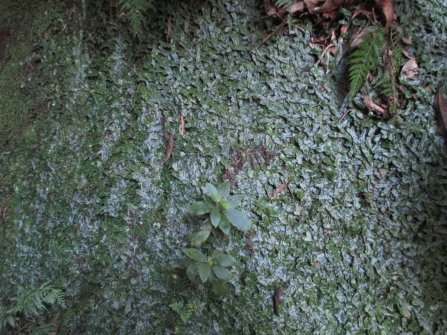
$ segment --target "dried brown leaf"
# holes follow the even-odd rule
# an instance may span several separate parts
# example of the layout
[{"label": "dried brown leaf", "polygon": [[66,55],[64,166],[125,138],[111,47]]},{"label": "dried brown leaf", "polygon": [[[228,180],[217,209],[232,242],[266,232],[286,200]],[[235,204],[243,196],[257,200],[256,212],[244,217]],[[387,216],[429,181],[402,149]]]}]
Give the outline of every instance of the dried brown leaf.
[{"label": "dried brown leaf", "polygon": [[281,287],[276,287],[273,296],[273,309],[276,316],[279,316],[280,314],[280,307],[282,290]]},{"label": "dried brown leaf", "polygon": [[413,57],[409,59],[403,67],[401,73],[406,77],[410,79],[414,79],[417,76],[418,72],[418,65],[415,57]]},{"label": "dried brown leaf", "polygon": [[445,99],[440,91],[439,90],[435,97],[434,104],[435,116],[437,127],[438,133],[442,136],[447,138],[447,103]]},{"label": "dried brown leaf", "polygon": [[296,13],[294,12],[302,11],[304,8],[304,1],[300,1],[293,4],[288,8],[288,12],[291,14]]},{"label": "dried brown leaf", "polygon": [[170,158],[172,154],[174,145],[174,136],[175,135],[171,134],[169,136],[168,146],[167,146],[164,158],[164,162],[166,163]]},{"label": "dried brown leaf", "polygon": [[283,7],[282,7],[278,9],[277,14],[278,17],[283,18],[288,12],[287,8]]},{"label": "dried brown leaf", "polygon": [[308,12],[313,12],[315,7],[316,7],[316,4],[320,1],[318,0],[304,0],[305,3],[307,8],[310,11]]},{"label": "dried brown leaf", "polygon": [[275,199],[278,195],[279,194],[285,190],[286,190],[289,184],[289,182],[282,184],[277,187],[272,193],[270,196],[270,199]]},{"label": "dried brown leaf", "polygon": [[407,45],[412,45],[412,41],[411,38],[403,37],[402,40],[403,43]]},{"label": "dried brown leaf", "polygon": [[390,28],[395,16],[394,11],[393,1],[391,0],[376,0],[376,5],[380,8],[384,15],[386,20],[386,31],[389,32]]},{"label": "dried brown leaf", "polygon": [[370,32],[371,31],[367,29],[369,28],[365,28],[357,31],[354,35],[351,40],[350,46],[352,49],[362,43],[364,36]]},{"label": "dried brown leaf", "polygon": [[364,104],[368,109],[377,114],[378,114],[383,117],[388,117],[388,112],[385,106],[377,104],[368,96],[366,95],[362,95],[362,100]]},{"label": "dried brown leaf", "polygon": [[326,12],[322,14],[323,18],[327,19],[334,20],[337,18],[338,14],[338,12],[337,11],[334,11],[330,12]]},{"label": "dried brown leaf", "polygon": [[350,5],[354,3],[359,0],[327,0],[321,5],[322,6],[314,7],[313,12],[318,13],[327,13],[332,12],[336,10],[340,7],[342,6],[346,6]]},{"label": "dried brown leaf", "polygon": [[272,1],[273,0],[264,0],[264,7],[266,12],[268,16],[275,16],[277,13],[276,7],[274,5]]},{"label": "dried brown leaf", "polygon": [[180,134],[183,138],[185,131],[185,122],[184,117],[182,113],[180,113]]},{"label": "dried brown leaf", "polygon": [[404,49],[402,49],[402,54],[403,52],[404,56],[410,59],[413,57],[408,50]]},{"label": "dried brown leaf", "polygon": [[336,47],[334,46],[330,46],[327,51],[327,52],[333,56],[335,56],[337,51]]}]

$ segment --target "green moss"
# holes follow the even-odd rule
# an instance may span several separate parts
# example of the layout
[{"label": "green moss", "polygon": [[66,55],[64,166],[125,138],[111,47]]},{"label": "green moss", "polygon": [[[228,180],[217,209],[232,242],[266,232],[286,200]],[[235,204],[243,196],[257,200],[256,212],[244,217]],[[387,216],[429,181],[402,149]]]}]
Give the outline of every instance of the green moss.
[{"label": "green moss", "polygon": [[[47,280],[65,292],[68,308],[61,310],[60,325],[63,333],[126,334],[164,333],[221,334],[404,333],[422,333],[445,328],[442,315],[447,302],[441,289],[445,279],[441,270],[445,263],[440,237],[447,214],[443,205],[445,176],[443,164],[446,156],[444,141],[435,135],[428,93],[399,112],[399,126],[369,119],[358,111],[352,111],[342,124],[338,122],[336,94],[327,88],[329,79],[322,69],[313,66],[308,35],[297,31],[254,49],[263,33],[257,1],[201,2],[200,10],[177,4],[183,10],[173,11],[173,43],[146,44],[165,30],[167,8],[160,8],[146,40],[137,45],[122,24],[88,2],[90,21],[75,11],[69,26],[54,20],[47,34],[40,37],[42,68],[46,74],[44,89],[49,118],[34,118],[22,132],[12,133],[17,144],[4,159],[10,190],[7,223],[0,226],[2,239],[1,300],[7,299],[10,288]],[[191,284],[183,271],[188,262],[182,252],[199,223],[184,212],[190,203],[200,198],[200,184],[221,182],[225,175],[243,197],[241,206],[251,217],[254,226],[248,236],[236,235],[222,242],[216,241],[216,247],[239,258],[238,275],[224,290],[208,290]],[[170,306],[180,302],[185,306],[201,306],[184,321]],[[278,285],[282,287],[281,315],[273,315],[272,295]],[[166,141],[164,131],[175,136],[172,157],[165,163]],[[279,185],[289,182],[288,188],[272,200],[270,196]],[[180,136],[180,112],[186,121],[184,137]],[[30,105],[41,100],[30,97]],[[38,77],[34,75],[31,83],[39,83]]]}]

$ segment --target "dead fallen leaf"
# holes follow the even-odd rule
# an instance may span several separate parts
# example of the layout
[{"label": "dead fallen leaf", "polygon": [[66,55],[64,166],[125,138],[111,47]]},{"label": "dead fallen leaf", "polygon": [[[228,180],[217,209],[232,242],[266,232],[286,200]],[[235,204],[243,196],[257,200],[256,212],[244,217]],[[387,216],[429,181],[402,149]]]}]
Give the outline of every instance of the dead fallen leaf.
[{"label": "dead fallen leaf", "polygon": [[370,32],[371,31],[367,28],[363,28],[356,31],[351,39],[350,46],[352,49],[362,43],[364,36]]},{"label": "dead fallen leaf", "polygon": [[402,53],[405,54],[403,55],[409,59],[411,59],[413,57],[408,50],[404,49],[402,49]]},{"label": "dead fallen leaf", "polygon": [[406,62],[402,69],[401,74],[410,79],[414,79],[417,76],[418,72],[418,65],[415,57],[410,58],[407,62]]},{"label": "dead fallen leaf", "polygon": [[336,54],[337,49],[336,48],[335,46],[330,46],[327,50],[327,52],[333,56],[337,55]]},{"label": "dead fallen leaf", "polygon": [[435,97],[434,104],[435,116],[437,127],[438,133],[442,136],[447,138],[447,102],[439,90]]},{"label": "dead fallen leaf", "polygon": [[342,6],[346,6],[350,5],[354,3],[359,0],[326,0],[321,6],[315,7],[314,7],[312,11],[316,13],[327,13],[332,12],[336,10],[340,7]]},{"label": "dead fallen leaf", "polygon": [[300,1],[293,4],[288,8],[288,12],[291,14],[296,13],[294,12],[302,11],[304,8],[304,1]]},{"label": "dead fallen leaf", "polygon": [[183,138],[185,131],[185,122],[184,117],[182,113],[180,113],[180,134]]},{"label": "dead fallen leaf", "polygon": [[314,8],[316,7],[316,3],[320,2],[319,1],[313,0],[304,0],[305,3],[307,8],[310,11],[308,12],[313,12]]},{"label": "dead fallen leaf", "polygon": [[391,0],[376,0],[376,4],[382,11],[385,17],[386,21],[386,31],[389,32],[392,23],[394,19],[394,10],[393,1]]},{"label": "dead fallen leaf", "polygon": [[175,135],[171,134],[169,136],[168,146],[167,146],[164,158],[164,162],[166,163],[170,158],[171,157],[174,145],[174,136]]},{"label": "dead fallen leaf", "polygon": [[322,13],[322,17],[326,19],[333,20],[337,19],[338,13],[337,11],[332,11],[330,12],[326,12]]},{"label": "dead fallen leaf", "polygon": [[281,287],[276,287],[273,296],[273,309],[276,316],[279,316],[280,314],[280,307],[282,291]]},{"label": "dead fallen leaf", "polygon": [[268,16],[272,16],[276,15],[276,8],[271,0],[264,0],[264,7],[266,12]]},{"label": "dead fallen leaf", "polygon": [[362,100],[364,104],[368,109],[377,114],[378,114],[383,117],[388,117],[388,112],[385,107],[386,106],[376,104],[370,97],[366,95],[362,95]]},{"label": "dead fallen leaf", "polygon": [[340,30],[341,34],[346,34],[348,30],[349,26],[350,25],[343,25]]},{"label": "dead fallen leaf", "polygon": [[283,7],[282,7],[278,9],[277,14],[279,17],[283,18],[288,12],[287,8]]},{"label": "dead fallen leaf", "polygon": [[270,196],[270,199],[275,199],[278,195],[280,193],[287,189],[289,182],[282,184],[277,187],[272,193]]},{"label": "dead fallen leaf", "polygon": [[411,38],[403,37],[402,40],[403,43],[407,45],[412,45],[412,41]]}]

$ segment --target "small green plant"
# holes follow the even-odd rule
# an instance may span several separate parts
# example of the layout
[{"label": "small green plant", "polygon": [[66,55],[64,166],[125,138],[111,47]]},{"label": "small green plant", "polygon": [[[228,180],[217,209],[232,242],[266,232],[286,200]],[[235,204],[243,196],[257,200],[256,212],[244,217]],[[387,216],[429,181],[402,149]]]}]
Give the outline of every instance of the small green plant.
[{"label": "small green plant", "polygon": [[[224,234],[228,235],[230,232],[231,225],[244,232],[249,230],[251,226],[251,222],[248,217],[236,208],[240,203],[240,196],[230,196],[230,183],[222,183],[217,186],[207,183],[205,187],[203,201],[200,201],[193,204],[190,209],[190,213],[196,215],[202,215],[209,214],[210,223],[216,228],[219,228]],[[197,246],[204,242],[208,237],[211,230],[212,229],[204,227],[193,237],[193,245]]]},{"label": "small green plant", "polygon": [[199,312],[204,308],[205,304],[205,303],[201,302],[197,304],[195,303],[189,303],[185,304],[182,302],[175,302],[170,305],[170,308],[178,314],[183,323],[187,323],[193,315],[194,315],[198,312]]},{"label": "small green plant", "polygon": [[[195,203],[191,205],[189,212],[194,215],[207,215],[205,223],[191,238],[191,246],[198,247],[208,240],[211,234],[213,227],[222,231],[225,235],[229,235],[231,230],[231,225],[244,232],[250,229],[251,225],[251,220],[243,213],[237,209],[240,203],[240,196],[230,196],[230,184],[225,182],[215,186],[209,183],[206,184],[204,189],[203,200]],[[228,269],[237,263],[236,259],[232,256],[215,249],[209,257],[197,248],[186,248],[183,251],[187,257],[191,259],[192,263],[187,268],[186,272],[191,281],[198,275],[202,283],[209,281],[214,282],[229,282],[232,278],[232,274]]]},{"label": "small green plant", "polygon": [[232,279],[232,274],[227,268],[234,266],[237,262],[233,256],[215,250],[209,258],[199,250],[192,248],[188,248],[183,250],[186,255],[193,261],[187,268],[186,272],[191,281],[198,274],[202,283],[209,281],[221,280],[227,282]]},{"label": "small green plant", "polygon": [[62,290],[55,288],[48,283],[44,283],[40,287],[33,289],[29,289],[19,288],[19,290],[17,298],[12,299],[13,303],[11,307],[7,308],[0,306],[0,330],[1,330],[7,327],[15,328],[22,325],[26,319],[26,325],[21,327],[28,330],[41,329],[49,325],[41,324],[39,325],[37,321],[43,312],[50,306],[59,305],[57,306],[65,307],[65,296]]}]

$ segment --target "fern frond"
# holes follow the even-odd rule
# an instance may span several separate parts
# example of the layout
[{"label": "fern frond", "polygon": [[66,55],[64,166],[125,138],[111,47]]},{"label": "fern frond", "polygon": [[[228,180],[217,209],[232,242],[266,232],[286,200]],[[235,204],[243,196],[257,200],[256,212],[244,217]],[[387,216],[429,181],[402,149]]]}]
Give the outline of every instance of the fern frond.
[{"label": "fern frond", "polygon": [[390,76],[389,75],[385,75],[378,81],[376,86],[380,88],[380,90],[381,94],[387,97],[393,96],[394,93],[393,82]]},{"label": "fern frond", "polygon": [[56,304],[63,307],[65,306],[64,299],[65,301],[65,296],[63,292],[59,289],[54,288],[53,286],[48,283],[45,283],[36,289],[26,290],[22,288],[14,306],[10,311],[10,314],[14,315],[18,313],[23,313],[27,317],[38,316],[42,310],[46,309],[46,305],[52,305]]},{"label": "fern frond", "polygon": [[203,308],[205,305],[205,303],[201,302],[197,304],[195,303],[188,303],[185,305],[181,302],[176,302],[170,305],[170,306],[179,316],[183,323],[184,323],[188,322],[190,318]]},{"label": "fern frond", "polygon": [[182,310],[184,306],[185,305],[181,302],[175,302],[170,305],[170,308],[177,313],[180,313]]},{"label": "fern frond", "polygon": [[275,0],[275,6],[279,8],[281,7],[285,7],[287,8],[293,5],[295,1],[293,0]]},{"label": "fern frond", "polygon": [[120,7],[128,17],[132,31],[136,36],[141,36],[143,32],[143,28],[145,21],[145,13],[149,10],[153,8],[152,0],[119,0]]},{"label": "fern frond", "polygon": [[18,294],[17,298],[13,299],[14,305],[7,309],[3,306],[0,305],[0,333],[3,328],[8,326],[13,328],[26,321],[26,325],[21,329],[26,329],[26,333],[39,334],[49,334],[48,330],[52,327],[50,324],[39,324],[37,320],[41,319],[41,313],[50,306],[58,305],[65,308],[65,296],[62,290],[53,287],[50,283],[47,282],[36,288],[26,289],[22,287],[18,287]]},{"label": "fern frond", "polygon": [[382,64],[382,59],[385,35],[385,29],[377,27],[365,33],[361,41],[354,49],[349,58],[349,68],[348,72],[350,83],[350,90],[347,96],[350,102],[360,90],[362,88],[363,84],[367,77],[369,72],[374,71]]},{"label": "fern frond", "polygon": [[40,325],[36,325],[33,327],[31,327],[30,332],[33,335],[45,335],[54,334],[54,324],[49,324],[45,323]]}]

